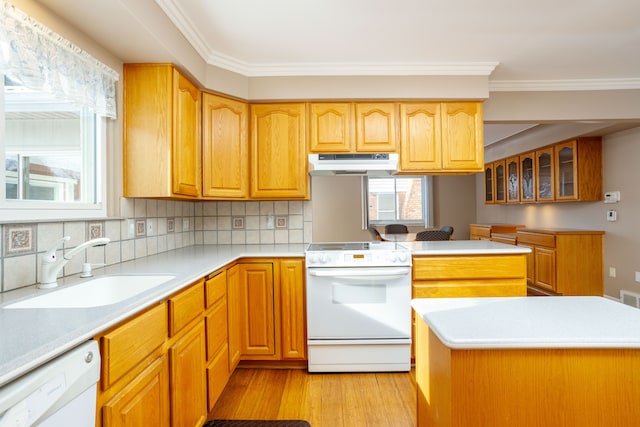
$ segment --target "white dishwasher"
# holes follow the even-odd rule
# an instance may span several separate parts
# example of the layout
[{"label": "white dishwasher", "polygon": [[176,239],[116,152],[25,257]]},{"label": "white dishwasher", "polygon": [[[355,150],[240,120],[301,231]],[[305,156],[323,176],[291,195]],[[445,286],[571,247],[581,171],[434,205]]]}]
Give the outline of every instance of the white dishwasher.
[{"label": "white dishwasher", "polygon": [[0,388],[0,427],[23,427],[35,425],[50,427],[82,427],[95,426],[97,384],[100,374],[100,358],[97,341],[91,340],[67,352]]}]

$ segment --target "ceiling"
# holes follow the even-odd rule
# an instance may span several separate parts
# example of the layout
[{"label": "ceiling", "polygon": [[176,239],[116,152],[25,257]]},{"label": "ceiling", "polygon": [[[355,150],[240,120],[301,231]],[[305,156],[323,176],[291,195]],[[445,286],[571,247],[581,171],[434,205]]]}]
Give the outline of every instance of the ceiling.
[{"label": "ceiling", "polygon": [[[268,76],[383,75],[483,75],[488,77],[490,90],[515,90],[640,89],[640,1],[632,0],[483,0],[269,0],[82,0],[37,0],[125,61],[162,61],[162,44],[154,38],[152,25],[161,22],[149,12],[160,11],[175,28],[165,25],[166,31],[176,31],[176,37],[184,37],[205,62],[249,77]],[[488,127],[487,142],[511,136],[527,130],[533,124]]]}]

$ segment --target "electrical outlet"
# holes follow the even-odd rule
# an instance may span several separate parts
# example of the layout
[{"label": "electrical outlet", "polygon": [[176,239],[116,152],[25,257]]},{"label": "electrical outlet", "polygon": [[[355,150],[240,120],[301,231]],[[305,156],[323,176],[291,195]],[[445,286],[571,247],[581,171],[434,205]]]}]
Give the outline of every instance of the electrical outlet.
[{"label": "electrical outlet", "polygon": [[615,210],[611,210],[607,211],[607,221],[612,222],[618,221],[617,220],[617,211]]},{"label": "electrical outlet", "polygon": [[189,219],[187,218],[183,218],[183,231],[189,231],[189,227],[190,227],[189,223]]},{"label": "electrical outlet", "polygon": [[128,221],[127,219],[127,228],[128,238],[130,239],[135,237],[136,233],[135,232],[135,222],[133,219],[129,219]]},{"label": "electrical outlet", "polygon": [[268,214],[267,217],[267,223],[266,225],[267,229],[273,229],[274,227],[274,215],[272,214]]}]

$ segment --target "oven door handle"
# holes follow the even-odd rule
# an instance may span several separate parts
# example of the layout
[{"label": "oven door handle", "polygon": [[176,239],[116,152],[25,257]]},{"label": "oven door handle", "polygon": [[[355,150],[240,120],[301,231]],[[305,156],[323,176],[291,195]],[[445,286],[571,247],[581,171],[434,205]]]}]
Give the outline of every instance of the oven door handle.
[{"label": "oven door handle", "polygon": [[400,277],[409,275],[411,271],[411,267],[402,267],[392,268],[386,267],[384,268],[332,268],[308,269],[308,274],[312,276],[319,277],[352,278],[356,278],[369,277],[373,279],[380,277],[387,279],[391,277]]}]

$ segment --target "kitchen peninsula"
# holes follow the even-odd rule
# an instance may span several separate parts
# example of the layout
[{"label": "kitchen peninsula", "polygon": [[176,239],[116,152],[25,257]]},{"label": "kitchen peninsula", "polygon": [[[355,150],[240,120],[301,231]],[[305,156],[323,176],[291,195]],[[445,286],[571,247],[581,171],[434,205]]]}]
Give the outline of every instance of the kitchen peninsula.
[{"label": "kitchen peninsula", "polygon": [[423,299],[413,299],[412,305],[417,317],[416,378],[418,385],[418,426],[470,426],[622,426],[635,425],[640,417],[640,373],[637,368],[640,361],[640,310],[604,298],[586,297]]}]

